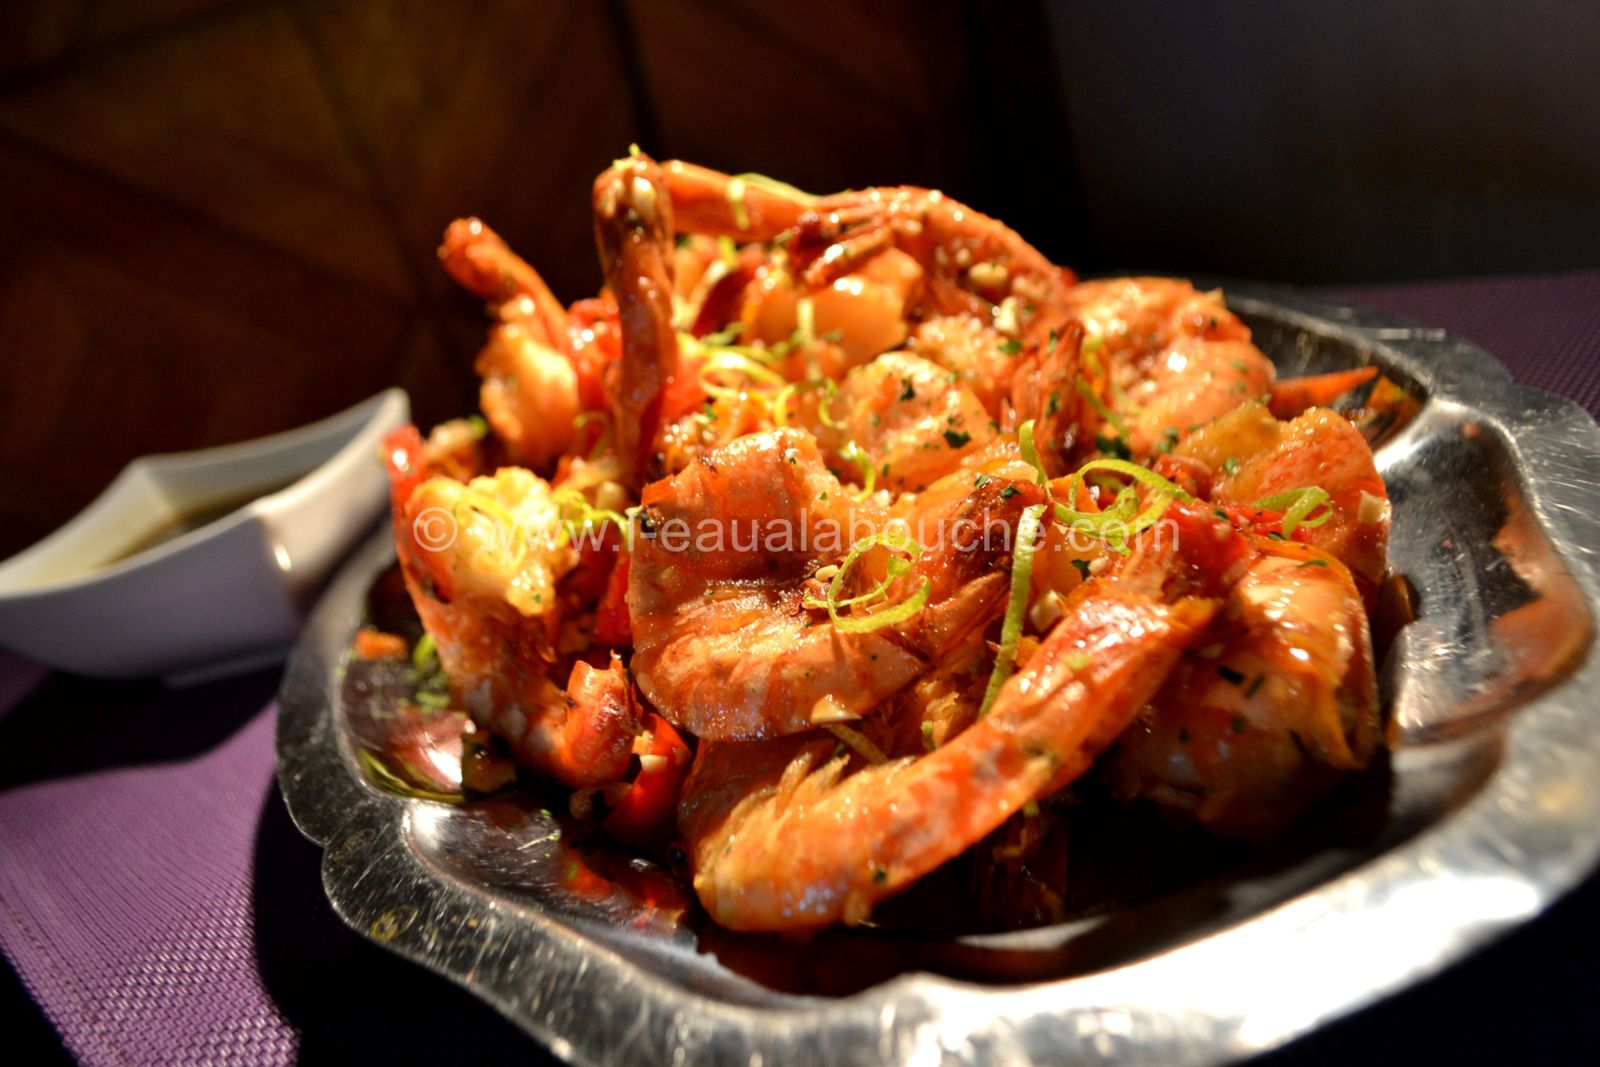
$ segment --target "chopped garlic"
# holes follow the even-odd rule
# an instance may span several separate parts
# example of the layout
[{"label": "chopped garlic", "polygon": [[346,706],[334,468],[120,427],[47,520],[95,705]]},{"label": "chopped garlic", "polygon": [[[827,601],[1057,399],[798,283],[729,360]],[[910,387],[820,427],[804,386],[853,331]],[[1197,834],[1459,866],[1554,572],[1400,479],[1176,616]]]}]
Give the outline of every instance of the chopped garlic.
[{"label": "chopped garlic", "polygon": [[825,695],[817,700],[811,711],[810,722],[819,725],[849,721],[859,719],[860,715],[851,710],[831,695]]},{"label": "chopped garlic", "polygon": [[1055,591],[1049,590],[1035,600],[1029,611],[1029,622],[1036,631],[1043,632],[1049,629],[1064,613],[1061,598]]},{"label": "chopped garlic", "polygon": [[968,275],[972,282],[980,287],[988,289],[1001,289],[1005,286],[1009,278],[1009,271],[1004,265],[991,261],[976,263],[968,270]]},{"label": "chopped garlic", "polygon": [[998,306],[995,313],[993,325],[997,332],[1015,339],[1020,336],[1019,302],[1017,297],[1008,295]]},{"label": "chopped garlic", "polygon": [[632,197],[635,209],[643,221],[648,224],[655,222],[657,207],[657,193],[653,184],[646,178],[637,175],[632,178]]}]

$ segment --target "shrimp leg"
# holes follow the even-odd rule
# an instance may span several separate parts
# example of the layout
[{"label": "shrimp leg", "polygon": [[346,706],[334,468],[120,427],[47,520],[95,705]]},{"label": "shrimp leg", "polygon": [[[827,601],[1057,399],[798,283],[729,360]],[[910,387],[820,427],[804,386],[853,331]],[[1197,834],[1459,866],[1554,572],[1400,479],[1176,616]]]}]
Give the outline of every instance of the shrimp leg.
[{"label": "shrimp leg", "polygon": [[528,301],[531,314],[518,316],[536,319],[541,342],[550,347],[560,347],[566,332],[567,312],[536,270],[512,251],[497,233],[477,218],[456,219],[447,227],[438,254],[445,268],[460,285],[488,302],[496,309],[524,298]]},{"label": "shrimp leg", "polygon": [[819,198],[765,178],[733,176],[701,166],[674,160],[661,165],[680,232],[758,241],[770,240],[797,225],[801,217]]},{"label": "shrimp leg", "polygon": [[610,369],[608,380],[625,479],[636,489],[652,479],[654,472],[655,438],[662,423],[665,394],[679,372],[679,347],[673,324],[672,290],[673,206],[660,167],[646,155],[638,154],[614,163],[596,179],[593,190],[594,229],[603,270],[618,306],[622,343],[621,360]]}]

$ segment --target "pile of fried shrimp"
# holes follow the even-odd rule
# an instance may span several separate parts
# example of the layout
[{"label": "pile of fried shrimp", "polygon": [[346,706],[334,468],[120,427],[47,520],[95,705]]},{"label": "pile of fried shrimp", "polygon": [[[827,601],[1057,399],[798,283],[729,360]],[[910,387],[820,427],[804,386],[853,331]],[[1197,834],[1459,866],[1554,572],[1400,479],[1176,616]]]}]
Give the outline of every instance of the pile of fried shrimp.
[{"label": "pile of fried shrimp", "polygon": [[487,305],[492,322],[477,364],[482,414],[386,441],[399,565],[455,708],[471,717],[468,782],[489,790],[520,772],[567,792],[573,815],[638,850],[678,850],[709,917],[730,930],[804,931],[871,920],[874,908],[958,856],[976,856],[1042,923],[1062,917],[1064,866],[1030,859],[1074,813],[1070,796],[1082,787],[1214,837],[1271,843],[1381,747],[1369,613],[1384,577],[1391,507],[1365,435],[1336,405],[1372,383],[1373,369],[1281,381],[1220,293],[1153,276],[1081,281],[1002,223],[930,189],[882,187],[818,197],[758,175],[734,176],[633,151],[595,179],[591,210],[605,288],[569,307],[479,219],[454,221],[439,252],[444,268]]}]

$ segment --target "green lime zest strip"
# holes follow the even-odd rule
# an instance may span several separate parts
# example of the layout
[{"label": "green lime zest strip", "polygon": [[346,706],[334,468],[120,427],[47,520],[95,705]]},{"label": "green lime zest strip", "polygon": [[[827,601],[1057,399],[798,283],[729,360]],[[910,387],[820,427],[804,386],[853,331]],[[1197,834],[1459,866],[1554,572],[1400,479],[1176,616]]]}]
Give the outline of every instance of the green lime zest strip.
[{"label": "green lime zest strip", "polygon": [[807,608],[825,608],[835,627],[843,633],[859,633],[872,631],[908,620],[923,610],[931,597],[931,580],[924,578],[919,588],[909,598],[870,614],[839,615],[840,608],[856,606],[865,607],[869,601],[886,599],[890,584],[911,569],[909,561],[902,559],[889,563],[888,577],[866,593],[853,598],[841,599],[840,594],[849,572],[868,550],[880,546],[907,553],[913,561],[923,553],[923,547],[902,531],[891,530],[861,539],[853,545],[830,582],[824,599],[808,598],[803,602]]},{"label": "green lime zest strip", "polygon": [[[1068,499],[1076,502],[1080,486],[1085,479],[1098,472],[1108,472],[1128,478],[1131,483],[1119,492],[1110,506],[1099,512],[1079,511],[1058,502],[1054,505],[1057,519],[1102,540],[1119,552],[1126,553],[1128,540],[1134,535],[1155,524],[1174,500],[1190,500],[1189,495],[1173,482],[1136,463],[1114,458],[1102,458],[1088,462],[1071,476],[1068,485]],[[1148,490],[1146,506],[1140,511],[1137,485]]]},{"label": "green lime zest strip", "polygon": [[1046,504],[1036,504],[1025,508],[1018,522],[1008,603],[1002,626],[1000,647],[979,713],[980,718],[986,715],[1004,683],[1014,671],[1016,653],[1031,588],[1031,575]]},{"label": "green lime zest strip", "polygon": [[[1157,522],[1173,500],[1188,500],[1188,495],[1179,486],[1145,467],[1129,461],[1113,458],[1104,458],[1090,461],[1073,474],[1069,480],[1068,499],[1075,502],[1081,485],[1086,478],[1098,472],[1106,472],[1130,479],[1133,483],[1121,489],[1110,505],[1099,512],[1080,511],[1053,499],[1053,514],[1057,520],[1105,541],[1119,551],[1125,551],[1128,538]],[[1033,422],[1029,420],[1018,427],[1019,447],[1024,460],[1034,467],[1039,484],[1050,494],[1051,482],[1036,449]],[[1148,489],[1150,498],[1145,508],[1140,510],[1136,485]]]},{"label": "green lime zest strip", "polygon": [[735,399],[748,389],[718,384],[712,376],[735,375],[744,377],[749,382],[779,388],[787,384],[782,375],[744,353],[730,349],[715,350],[703,363],[700,370],[702,386],[709,395],[725,399]]},{"label": "green lime zest strip", "polygon": [[560,529],[559,536],[563,544],[572,543],[575,529],[611,522],[617,525],[623,534],[626,546],[631,550],[631,524],[628,517],[611,509],[596,508],[577,490],[559,489],[553,494],[559,508]]},{"label": "green lime zest strip", "polygon": [[1022,458],[1035,469],[1038,484],[1048,492],[1050,488],[1050,479],[1037,451],[1034,432],[1034,420],[1028,420],[1018,427],[1018,440]]},{"label": "green lime zest strip", "polygon": [[857,466],[862,473],[863,483],[861,490],[853,496],[858,501],[864,501],[874,491],[877,474],[876,466],[866,451],[853,441],[848,441],[841,451],[841,457]]},{"label": "green lime zest strip", "polygon": [[1126,421],[1100,398],[1086,379],[1080,375],[1075,378],[1075,388],[1084,399],[1088,401],[1102,419],[1113,427],[1121,438],[1127,440],[1130,436],[1130,431]]},{"label": "green lime zest strip", "polygon": [[746,187],[757,188],[790,199],[807,206],[815,203],[819,198],[816,194],[812,194],[799,189],[794,186],[763,174],[751,172],[745,172],[734,177]]},{"label": "green lime zest strip", "polygon": [[829,428],[837,428],[838,424],[830,413],[829,407],[837,392],[837,385],[833,380],[824,378],[789,384],[779,391],[773,402],[773,415],[775,426],[782,428],[788,425],[787,407],[800,390],[820,389],[825,395],[818,407],[818,418],[823,426]]},{"label": "green lime zest strip", "polygon": [[[1300,527],[1314,528],[1323,525],[1333,517],[1330,494],[1319,486],[1311,486],[1277,493],[1253,502],[1252,507],[1283,512],[1282,529],[1284,537],[1289,537]],[[1313,518],[1310,514],[1325,505],[1327,509]]]}]

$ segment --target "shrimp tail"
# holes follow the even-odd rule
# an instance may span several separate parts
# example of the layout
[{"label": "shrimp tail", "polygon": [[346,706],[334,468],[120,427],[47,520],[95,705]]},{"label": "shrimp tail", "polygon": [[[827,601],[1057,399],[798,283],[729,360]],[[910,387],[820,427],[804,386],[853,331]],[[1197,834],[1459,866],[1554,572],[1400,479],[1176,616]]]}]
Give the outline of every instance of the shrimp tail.
[{"label": "shrimp tail", "polygon": [[[407,506],[417,488],[432,476],[425,443],[416,425],[405,425],[386,435],[381,443],[382,455],[389,476],[392,520],[395,536],[396,552],[409,585],[421,581],[426,572],[418,543],[408,516]],[[419,599],[413,591],[413,600]]]},{"label": "shrimp tail", "polygon": [[581,660],[574,665],[566,691],[544,707],[544,714],[530,724],[527,744],[521,746],[533,764],[575,789],[620,781],[627,768],[633,741],[640,727],[640,716],[629,675],[615,652],[607,668],[600,670]]}]

